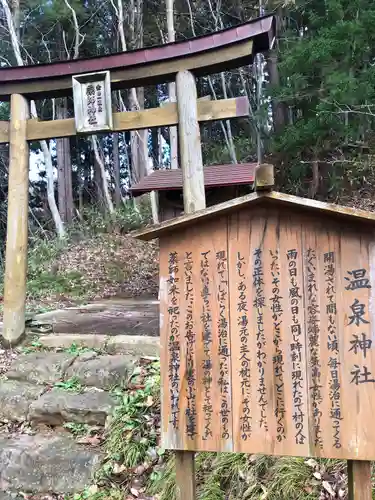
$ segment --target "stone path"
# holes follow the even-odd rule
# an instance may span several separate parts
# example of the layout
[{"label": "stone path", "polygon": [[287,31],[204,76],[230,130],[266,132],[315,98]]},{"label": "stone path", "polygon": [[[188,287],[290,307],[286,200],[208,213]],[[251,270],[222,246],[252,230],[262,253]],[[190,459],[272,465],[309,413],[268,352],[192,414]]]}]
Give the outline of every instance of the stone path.
[{"label": "stone path", "polygon": [[83,489],[89,482],[93,471],[100,461],[100,453],[87,449],[75,443],[73,439],[67,436],[51,434],[39,434],[35,436],[22,435],[13,439],[0,438],[0,490],[5,498],[12,498],[13,494],[19,491],[29,493],[47,493],[51,492],[69,494]]},{"label": "stone path", "polygon": [[[122,344],[117,350],[113,349],[114,354],[99,354],[93,351],[87,351],[77,354],[66,352],[35,352],[20,355],[12,361],[9,369],[0,380],[0,500],[23,498],[16,495],[20,492],[34,494],[69,494],[81,491],[88,485],[101,457],[100,448],[79,444],[72,435],[63,429],[64,424],[104,426],[108,417],[113,411],[117,401],[110,389],[123,385],[133,368],[135,362],[143,353],[139,339],[134,341],[129,338],[126,349]],[[150,342],[144,337],[146,355],[158,355],[158,340],[154,338]],[[21,432],[9,432],[9,422],[24,422]],[[67,343],[66,335],[54,339],[55,345]],[[3,431],[6,423],[8,431]],[[45,336],[51,340],[53,336]],[[125,354],[115,354],[120,351]]]},{"label": "stone path", "polygon": [[29,320],[27,325],[30,330],[46,331],[54,333],[70,333],[95,334],[107,336],[122,335],[138,335],[159,336],[159,302],[153,299],[137,299],[110,299],[84,306],[74,307],[37,314]]}]

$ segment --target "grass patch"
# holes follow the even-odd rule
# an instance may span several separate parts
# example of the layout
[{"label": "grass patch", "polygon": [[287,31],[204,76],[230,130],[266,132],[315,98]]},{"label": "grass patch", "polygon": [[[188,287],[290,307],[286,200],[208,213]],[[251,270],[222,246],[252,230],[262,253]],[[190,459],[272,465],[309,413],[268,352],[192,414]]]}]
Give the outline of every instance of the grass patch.
[{"label": "grass patch", "polygon": [[72,495],[66,496],[65,495],[64,500],[124,500],[124,494],[122,490],[115,488],[99,490],[97,486],[94,485],[85,489],[83,492]]},{"label": "grass patch", "polygon": [[35,339],[26,345],[20,348],[20,351],[24,354],[28,354],[45,350],[47,350],[45,346],[37,339]]},{"label": "grass patch", "polygon": [[[140,499],[145,495],[160,500],[176,500],[176,483],[174,454],[165,451],[159,447],[160,431],[160,363],[149,363],[136,368],[125,389],[111,391],[119,400],[104,437],[105,458],[95,478],[97,488],[91,496],[76,497],[80,500],[87,498],[93,500],[104,498],[117,500],[120,491],[123,499],[129,495],[140,477],[142,486],[139,490]],[[331,498],[346,498],[347,483],[346,474],[346,463],[342,461],[310,459],[294,457],[275,457],[271,456],[227,453],[197,453],[196,460],[197,500],[319,500]],[[335,496],[330,495],[329,490],[334,491]]]},{"label": "grass patch", "polygon": [[93,353],[102,354],[104,351],[104,349],[94,348],[85,347],[85,346],[74,343],[73,343],[68,347],[63,349],[63,351],[70,354],[77,355],[90,352]]},{"label": "grass patch", "polygon": [[84,386],[82,385],[77,377],[73,377],[65,381],[60,381],[55,383],[53,387],[57,388],[70,392],[80,393],[84,391]]},{"label": "grass patch", "polygon": [[72,434],[76,437],[83,436],[88,434],[90,428],[88,424],[71,422],[67,422],[62,426],[66,429]]},{"label": "grass patch", "polygon": [[[295,457],[276,457],[270,456],[227,453],[197,453],[196,461],[197,499],[202,500],[315,500],[332,497],[328,495],[323,483],[329,484],[337,494],[337,498],[344,498],[346,489],[345,468],[345,462],[336,460],[318,460]],[[174,457],[172,453],[162,471],[157,477],[150,475],[148,482],[148,490],[150,494],[158,494],[159,500],[172,500],[176,498],[175,469]]]},{"label": "grass patch", "polygon": [[29,298],[33,299],[45,296],[51,293],[58,294],[68,294],[72,297],[82,297],[85,293],[85,284],[82,273],[75,271],[67,271],[62,273],[60,272],[45,270],[41,269],[33,275],[28,277],[27,286],[27,293]]},{"label": "grass patch", "polygon": [[[118,405],[115,410],[107,434],[105,445],[106,456],[110,459],[114,459],[128,467],[134,467],[143,462],[146,458],[148,451],[156,448],[159,433],[158,428],[160,417],[160,364],[157,362],[148,367],[147,375],[141,388],[133,391],[129,390],[117,393],[118,401]],[[141,375],[140,370],[136,370],[133,374],[128,385],[132,387],[132,379],[137,378]],[[156,414],[157,422],[154,419]]]}]

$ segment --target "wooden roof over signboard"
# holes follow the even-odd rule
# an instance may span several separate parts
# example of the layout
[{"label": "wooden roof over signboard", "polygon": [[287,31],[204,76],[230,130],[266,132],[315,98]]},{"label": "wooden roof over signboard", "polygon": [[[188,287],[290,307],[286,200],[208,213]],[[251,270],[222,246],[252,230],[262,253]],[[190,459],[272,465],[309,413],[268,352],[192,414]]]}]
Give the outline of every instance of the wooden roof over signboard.
[{"label": "wooden roof over signboard", "polygon": [[[212,165],[204,167],[204,180],[206,188],[210,188],[250,184],[254,182],[255,176],[256,163],[245,163],[243,164],[238,164]],[[158,170],[145,177],[131,188],[132,193],[136,196],[153,191],[159,191],[182,190],[183,186],[182,169],[166,170]]]},{"label": "wooden roof over signboard", "polygon": [[275,35],[275,17],[265,16],[247,22],[243,24],[206,35],[168,44],[92,58],[54,62],[54,63],[15,67],[0,68],[0,100],[8,100],[11,94],[18,93],[37,98],[72,94],[72,75],[110,70],[112,89],[135,87],[139,84],[143,86],[173,80],[177,71],[190,70],[198,76],[231,69],[251,62],[253,55],[271,49]]},{"label": "wooden roof over signboard", "polygon": [[318,214],[322,216],[327,215],[348,221],[354,222],[371,223],[375,229],[375,212],[370,212],[354,208],[341,206],[336,204],[323,202],[273,191],[271,192],[257,192],[225,202],[191,214],[181,216],[154,226],[132,232],[132,236],[146,241],[165,236],[177,230],[184,229],[203,220],[217,216],[224,215],[243,208],[249,205],[261,205],[261,204],[293,208]]}]

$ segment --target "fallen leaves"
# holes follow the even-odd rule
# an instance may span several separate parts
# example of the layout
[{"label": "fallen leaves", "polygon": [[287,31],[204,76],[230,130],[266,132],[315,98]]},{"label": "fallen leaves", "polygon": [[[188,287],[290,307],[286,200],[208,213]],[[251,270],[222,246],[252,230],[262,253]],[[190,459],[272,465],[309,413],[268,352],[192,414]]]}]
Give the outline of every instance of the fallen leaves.
[{"label": "fallen leaves", "polygon": [[103,437],[99,435],[95,434],[96,435],[88,435],[81,438],[79,438],[75,441],[79,444],[88,445],[94,447],[100,446],[103,441]]},{"label": "fallen leaves", "polygon": [[307,466],[313,469],[312,479],[306,485],[304,489],[306,493],[311,494],[318,488],[320,487],[319,500],[329,500],[346,498],[347,494],[347,482],[344,467],[338,462],[336,467],[333,467],[328,471],[324,461],[319,462],[311,457],[304,462]]}]

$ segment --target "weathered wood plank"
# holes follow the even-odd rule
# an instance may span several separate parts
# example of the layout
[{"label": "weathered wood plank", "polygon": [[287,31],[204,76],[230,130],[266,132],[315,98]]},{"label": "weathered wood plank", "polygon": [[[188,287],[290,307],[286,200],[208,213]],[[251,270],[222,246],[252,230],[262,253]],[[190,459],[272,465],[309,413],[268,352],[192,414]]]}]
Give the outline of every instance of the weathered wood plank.
[{"label": "weathered wood plank", "polygon": [[[201,438],[208,443],[208,448],[220,446],[220,437],[216,438],[215,444],[211,444],[215,434],[211,426],[217,426],[217,421],[212,422],[212,416],[218,414],[219,408],[212,390],[215,382],[212,358],[213,340],[212,324],[214,315],[208,319],[209,311],[204,316],[204,312],[209,306],[211,296],[205,292],[210,281],[209,262],[207,255],[200,250],[199,257],[201,272],[199,276],[192,272],[198,249],[196,244],[189,252],[184,246],[178,255],[183,255],[183,267],[184,285],[178,312],[183,312],[182,323],[177,326],[178,335],[183,334],[181,356],[178,369],[184,368],[179,377],[182,383],[177,386],[179,397],[179,410],[183,420],[184,430],[174,428],[174,434],[179,434],[177,440],[185,451],[191,444],[195,449],[200,428],[202,429]],[[202,101],[198,102],[195,79],[189,71],[177,72],[176,80],[180,160],[183,179],[183,196],[185,213],[191,213],[206,207],[202,156],[199,123],[199,107],[210,106],[211,102]],[[195,483],[194,453],[183,451],[176,454],[177,496],[180,500],[195,500]],[[196,384],[201,370],[204,389],[202,404],[197,397]],[[199,324],[197,312],[193,312],[200,298],[203,310]],[[169,253],[168,271],[171,279],[171,257],[175,254]],[[196,332],[202,328],[199,345]],[[206,410],[201,413],[197,408],[201,403]],[[169,416],[164,414],[164,421],[170,422]],[[197,421],[197,415],[201,415],[203,422]],[[173,351],[169,350],[169,356],[174,356]],[[196,291],[200,284],[200,295]],[[232,421],[227,425],[232,429]],[[198,243],[201,236],[198,232]],[[190,321],[195,315],[195,321]],[[173,320],[173,315],[168,317]]]},{"label": "weathered wood plank", "polygon": [[194,456],[194,452],[182,451],[176,451],[175,455],[176,469],[177,500],[196,500],[195,470]]},{"label": "weathered wood plank", "polygon": [[261,164],[256,168],[255,175],[255,189],[258,191],[263,191],[272,189],[274,185],[274,166],[271,164]]},{"label": "weathered wood plank", "polygon": [[22,96],[17,94],[11,96],[11,117],[9,138],[10,142],[10,153],[8,187],[8,205],[6,251],[4,286],[4,313],[2,337],[5,345],[15,345],[21,340],[25,330],[25,311],[26,287],[28,228],[29,158],[29,148],[26,138],[27,120],[29,111],[27,100]]},{"label": "weathered wood plank", "polygon": [[229,222],[228,247],[229,267],[231,271],[229,284],[230,304],[231,332],[232,384],[233,418],[233,428],[238,430],[234,435],[234,446],[236,450],[242,452],[247,440],[251,440],[253,427],[255,421],[252,400],[255,390],[255,386],[251,377],[251,367],[256,362],[254,358],[250,328],[253,316],[251,307],[249,305],[253,303],[252,280],[249,271],[252,260],[250,253],[250,237],[252,229],[250,225],[251,220],[246,211],[228,216]]},{"label": "weathered wood plank", "polygon": [[371,466],[371,461],[364,461],[348,460],[348,480],[349,500],[371,500],[372,498]]},{"label": "weathered wood plank", "polygon": [[186,214],[195,212],[206,207],[203,167],[203,163],[198,118],[197,99],[197,95],[195,79],[192,73],[185,71],[177,73],[176,82],[178,118],[178,126],[180,157],[183,180],[183,188],[184,210]]},{"label": "weathered wood plank", "polygon": [[[187,331],[186,269],[180,264],[179,315],[180,354],[179,373],[179,412],[184,426],[162,438],[166,448],[193,451],[229,451],[232,442],[234,452],[370,460],[375,457],[372,420],[375,410],[373,394],[375,379],[375,349],[373,343],[375,312],[373,306],[375,285],[374,256],[375,240],[373,232],[328,216],[317,218],[308,211],[303,212],[297,205],[281,210],[277,205],[242,207],[234,214],[203,220],[191,227],[176,230],[166,238],[161,238],[161,259],[166,247],[171,255],[176,248],[183,261],[186,252],[191,253],[192,301],[192,327]],[[188,378],[191,373],[196,405],[195,410],[196,434],[193,439],[186,439],[186,416],[193,413],[187,402]],[[223,375],[226,360],[230,364],[231,380],[228,386],[230,410],[222,399]],[[224,439],[223,416],[233,413],[233,438]],[[193,331],[193,369],[186,363],[188,347],[184,335],[190,335]],[[228,240],[228,270],[221,278],[217,264],[225,255],[223,250]],[[228,301],[223,306],[228,315],[223,322],[219,313],[226,280],[228,284]],[[222,345],[223,334],[221,327],[228,322],[228,343],[227,360],[220,358],[227,347]],[[163,422],[171,422],[168,407],[164,405]],[[171,303],[160,304],[166,310],[171,309]],[[170,332],[163,332],[164,338],[170,338]]]},{"label": "weathered wood plank", "polygon": [[[168,103],[162,107],[138,111],[133,111],[117,113],[113,113],[113,131],[123,131],[175,125],[178,123],[177,103]],[[197,101],[198,119],[200,122],[247,116],[249,103],[246,97],[238,97],[236,98],[215,101],[199,100]],[[39,121],[34,119],[28,120],[27,129],[27,137],[28,141],[35,140],[74,136],[76,132],[74,118],[61,120]],[[0,122],[0,143],[7,143],[9,140],[9,122]]]}]

